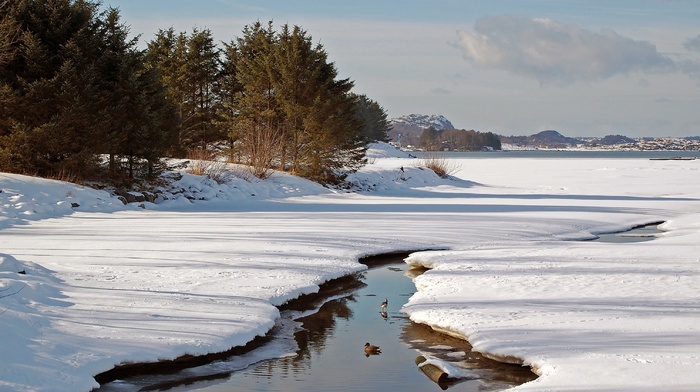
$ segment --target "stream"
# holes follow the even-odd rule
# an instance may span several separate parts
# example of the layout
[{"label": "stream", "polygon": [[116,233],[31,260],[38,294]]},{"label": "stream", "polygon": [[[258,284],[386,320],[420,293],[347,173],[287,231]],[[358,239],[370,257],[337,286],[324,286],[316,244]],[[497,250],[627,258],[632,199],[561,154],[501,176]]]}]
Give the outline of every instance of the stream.
[{"label": "stream", "polygon": [[659,234],[664,233],[658,229],[658,226],[665,222],[659,221],[661,222],[656,222],[638,226],[626,231],[597,234],[597,238],[593,240],[597,242],[618,243],[629,243],[650,241],[656,238]]},{"label": "stream", "polygon": [[[468,342],[439,333],[424,325],[413,323],[400,311],[402,306],[416,290],[411,278],[423,271],[408,270],[400,255],[392,259],[372,263],[369,270],[357,275],[351,282],[347,282],[334,292],[324,294],[324,298],[314,298],[286,307],[282,313],[283,317],[270,341],[249,353],[171,374],[140,376],[125,378],[103,385],[98,391],[204,391],[208,392],[237,391],[321,391],[400,390],[404,392],[437,390],[470,391],[499,391],[533,380],[537,377],[529,368],[490,360],[472,352]],[[421,355],[429,355],[445,361],[462,371],[465,377],[438,384],[421,372],[414,360]],[[379,355],[365,355],[363,347],[366,342],[380,346],[382,351]],[[278,355],[277,359],[265,360],[271,352],[288,354]],[[379,304],[385,299],[389,300],[385,313]]]}]

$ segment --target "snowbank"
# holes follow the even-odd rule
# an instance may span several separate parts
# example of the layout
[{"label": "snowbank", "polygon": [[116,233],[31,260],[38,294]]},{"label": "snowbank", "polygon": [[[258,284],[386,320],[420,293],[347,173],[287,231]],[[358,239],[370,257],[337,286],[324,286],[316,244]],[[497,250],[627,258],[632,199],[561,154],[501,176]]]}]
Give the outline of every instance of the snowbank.
[{"label": "snowbank", "polygon": [[[534,367],[542,377],[515,390],[652,390],[685,391],[700,388],[700,331],[696,323],[700,314],[700,187],[696,182],[700,161],[655,161],[631,159],[456,159],[457,179],[445,180],[419,167],[414,159],[383,155],[381,146],[370,164],[350,178],[358,184],[355,192],[333,191],[291,176],[277,173],[267,181],[234,180],[220,185],[201,177],[185,175],[167,202],[124,205],[106,193],[59,182],[0,173],[0,330],[4,337],[0,360],[0,391],[86,391],[96,386],[92,376],[124,361],[151,361],[226,350],[267,332],[279,314],[275,305],[316,290],[323,282],[364,268],[356,259],[365,255],[404,249],[450,249],[415,253],[406,262],[433,268],[415,280],[419,291],[404,309],[412,319],[469,339],[478,351],[501,359],[521,361]],[[572,241],[655,221],[665,221],[661,238],[646,243],[612,244]]]}]

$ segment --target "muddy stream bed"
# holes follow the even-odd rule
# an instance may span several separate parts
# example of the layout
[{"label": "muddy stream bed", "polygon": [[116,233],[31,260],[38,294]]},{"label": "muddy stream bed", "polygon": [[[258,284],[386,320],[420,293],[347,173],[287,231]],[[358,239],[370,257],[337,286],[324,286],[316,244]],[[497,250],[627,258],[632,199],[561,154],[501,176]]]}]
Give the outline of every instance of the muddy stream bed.
[{"label": "muddy stream bed", "polygon": [[[126,373],[111,376],[117,380],[105,383],[97,392],[122,391],[356,391],[400,390],[404,392],[438,390],[469,391],[499,391],[536,379],[528,367],[499,363],[472,352],[468,342],[436,332],[424,325],[413,323],[400,311],[402,306],[416,290],[411,278],[423,271],[408,270],[402,255],[363,260],[370,267],[368,271],[336,281],[325,287],[319,295],[307,296],[284,307],[282,320],[271,335],[251,351],[173,372],[166,365],[159,374],[139,375]],[[417,356],[434,356],[459,369],[465,377],[436,383],[423,373],[416,364]],[[381,347],[381,354],[367,356],[364,351],[366,341]],[[279,358],[265,360],[272,353],[287,352]],[[389,301],[385,312],[379,305],[385,299]]]}]

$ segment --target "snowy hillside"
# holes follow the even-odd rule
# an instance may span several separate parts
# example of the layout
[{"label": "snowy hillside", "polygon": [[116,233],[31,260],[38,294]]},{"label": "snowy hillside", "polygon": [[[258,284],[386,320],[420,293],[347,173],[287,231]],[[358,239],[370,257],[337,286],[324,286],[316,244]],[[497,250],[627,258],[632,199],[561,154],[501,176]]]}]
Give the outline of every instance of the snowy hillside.
[{"label": "snowy hillside", "polygon": [[390,140],[394,142],[399,143],[403,146],[416,145],[421,135],[425,129],[432,128],[440,131],[444,130],[455,129],[452,123],[442,115],[432,115],[411,114],[391,119],[390,122],[392,128],[388,133]]},{"label": "snowy hillside", "polygon": [[449,120],[442,115],[432,115],[411,114],[391,119],[390,122],[393,126],[401,125],[410,126],[414,126],[426,129],[431,127],[437,130],[447,130],[455,128]]}]

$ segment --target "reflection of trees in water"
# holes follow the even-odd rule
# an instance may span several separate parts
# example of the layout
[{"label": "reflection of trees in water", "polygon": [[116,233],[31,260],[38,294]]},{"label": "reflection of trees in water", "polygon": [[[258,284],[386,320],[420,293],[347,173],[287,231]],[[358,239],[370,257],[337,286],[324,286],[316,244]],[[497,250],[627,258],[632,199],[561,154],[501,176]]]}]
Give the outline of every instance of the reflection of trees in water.
[{"label": "reflection of trees in water", "polygon": [[[354,317],[353,307],[358,314],[364,311],[354,304],[365,301],[363,295],[357,291],[367,285],[362,280],[366,274],[360,273],[330,281],[322,286],[318,294],[305,295],[282,306],[284,322],[280,323],[274,333],[276,339],[290,339],[290,323],[298,323],[294,338],[298,348],[296,356],[259,362],[238,377],[253,377],[256,384],[269,384],[273,390],[289,381],[318,386],[319,380],[309,380],[315,356],[322,357],[322,351],[328,347],[330,342],[344,332],[338,332],[338,319],[346,321]],[[447,361],[472,373],[474,377],[485,382],[479,386],[479,391],[501,390],[533,380],[537,377],[526,368],[502,363],[483,358],[480,354],[471,352],[471,347],[467,341],[436,332],[426,325],[413,323],[404,316],[398,317],[392,314],[389,319],[400,320],[401,329],[400,340],[412,349],[417,351],[415,355],[430,355]],[[200,381],[223,379],[231,376],[230,371],[193,377],[187,372],[173,376],[158,376],[140,383],[149,386],[141,390],[164,390],[180,385],[186,385]],[[289,314],[297,314],[317,308],[317,313],[292,321]],[[414,278],[426,270],[404,270],[406,277]],[[380,298],[372,297],[372,312],[378,311]],[[387,269],[399,272],[405,268],[391,266]],[[404,365],[387,365],[389,371],[399,367]],[[329,359],[343,363],[343,357]],[[376,263],[371,268],[381,267],[386,264]],[[406,363],[413,371],[413,360]],[[328,298],[340,298],[327,302]],[[452,387],[452,383],[444,387]]]},{"label": "reflection of trees in water", "polygon": [[[294,333],[294,337],[298,345],[297,356],[284,360],[265,361],[257,366],[255,372],[256,376],[268,377],[275,372],[285,378],[291,375],[307,373],[311,365],[311,353],[319,354],[324,348],[329,340],[333,338],[337,319],[347,320],[353,317],[353,312],[349,307],[349,302],[357,302],[353,294],[349,296],[323,303],[316,313],[298,319],[303,328]],[[292,308],[298,310],[307,310],[316,308],[327,298],[340,295],[352,293],[367,285],[361,281],[365,274],[359,273],[349,278],[342,278],[324,285],[318,293],[305,296],[303,301],[287,305],[286,308]]]},{"label": "reflection of trees in water", "polygon": [[297,320],[303,323],[303,330],[299,331],[295,334],[295,338],[298,344],[299,348],[295,362],[303,362],[310,357],[312,352],[319,353],[325,347],[328,340],[332,339],[335,333],[336,319],[342,319],[347,320],[353,317],[353,312],[348,305],[349,302],[357,302],[353,295],[347,297],[331,301],[323,305],[316,314]]},{"label": "reflection of trees in water", "polygon": [[[511,386],[519,385],[533,380],[538,377],[527,367],[499,362],[486,358],[479,353],[472,351],[472,347],[467,341],[434,331],[427,325],[409,322],[403,328],[400,338],[405,343],[422,354],[429,355],[449,362],[469,371],[474,377],[490,383],[486,390],[492,389],[496,390]],[[463,352],[462,356],[455,355]]]}]

